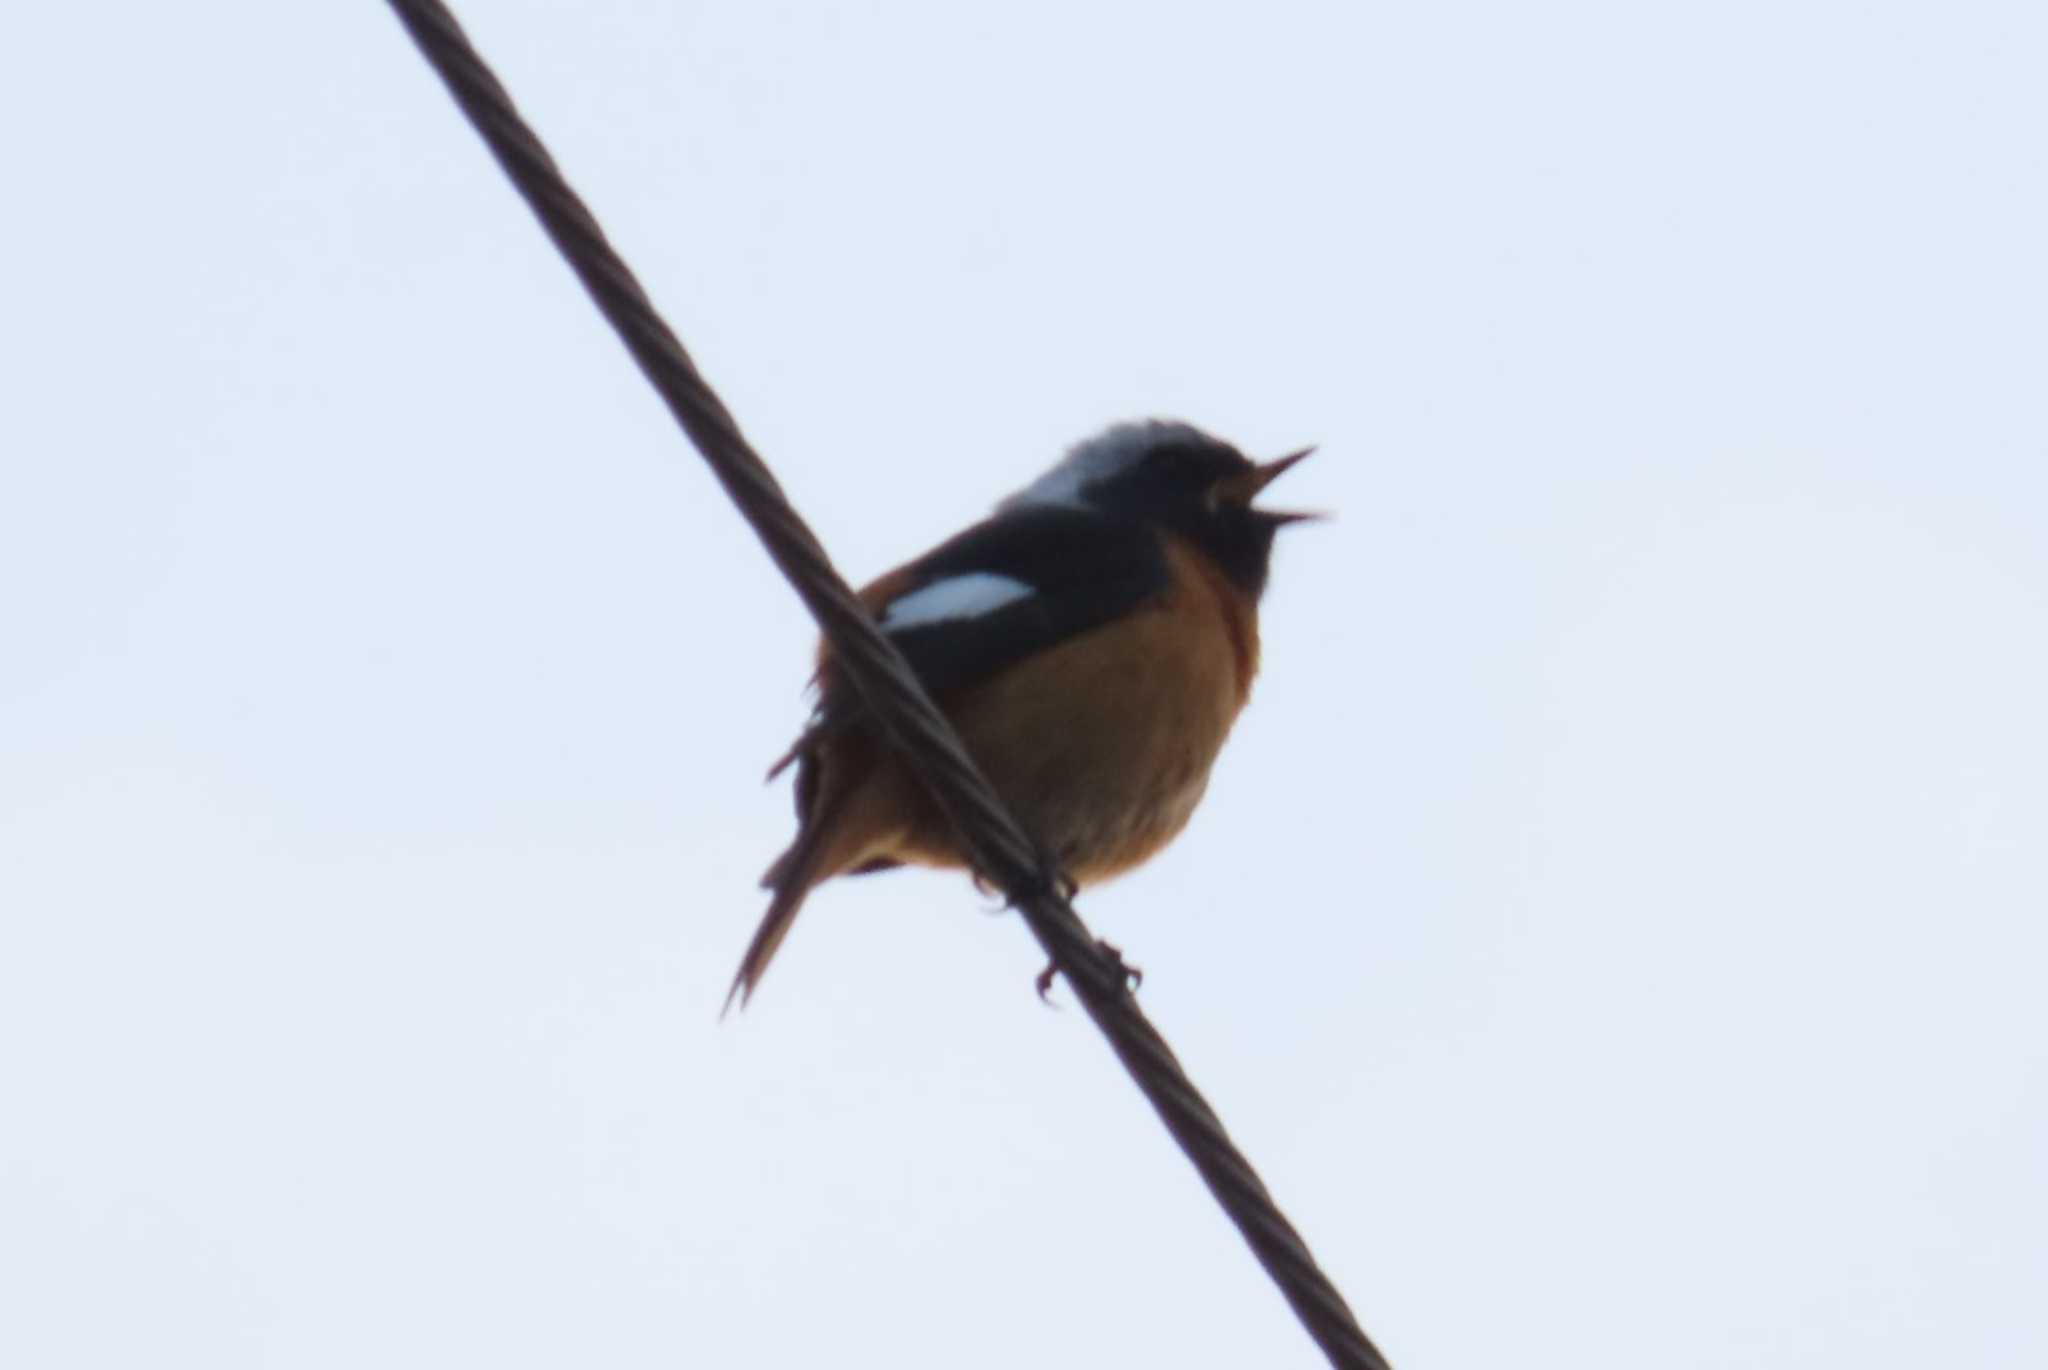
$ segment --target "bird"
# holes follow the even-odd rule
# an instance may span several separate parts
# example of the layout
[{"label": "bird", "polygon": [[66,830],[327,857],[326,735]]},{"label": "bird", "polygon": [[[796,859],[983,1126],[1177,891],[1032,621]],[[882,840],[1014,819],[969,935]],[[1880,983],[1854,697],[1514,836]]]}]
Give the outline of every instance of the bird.
[{"label": "bird", "polygon": [[[1260,666],[1258,613],[1278,529],[1322,516],[1256,507],[1254,497],[1315,450],[1312,446],[1261,464],[1189,423],[1157,418],[1117,424],[1071,448],[1049,470],[999,503],[991,516],[866,585],[857,596],[909,664],[1000,797],[1054,865],[1068,893],[1125,873],[1162,850],[1188,824]],[[806,727],[768,773],[771,780],[794,764],[798,832],[760,880],[771,900],[735,974],[724,1010],[747,1003],[812,890],[831,878],[908,866],[970,869],[945,819],[876,727],[822,642],[815,675],[816,705]]]}]

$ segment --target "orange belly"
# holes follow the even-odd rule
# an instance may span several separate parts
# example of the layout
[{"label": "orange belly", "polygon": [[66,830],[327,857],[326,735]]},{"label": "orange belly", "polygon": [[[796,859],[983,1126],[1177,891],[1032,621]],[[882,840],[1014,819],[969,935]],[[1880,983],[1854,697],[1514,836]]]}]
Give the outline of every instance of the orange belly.
[{"label": "orange belly", "polygon": [[[1070,878],[1083,885],[1109,878],[1151,857],[1184,828],[1205,790],[1209,772],[1247,696],[1256,658],[1255,623],[1236,595],[1191,565],[1180,565],[1172,593],[1130,617],[1051,648],[990,681],[955,693],[940,703],[998,793]],[[918,819],[889,852],[894,859],[935,867],[962,865],[949,833],[928,804],[918,804]],[[1170,555],[1185,561],[1193,555],[1175,547]]]}]

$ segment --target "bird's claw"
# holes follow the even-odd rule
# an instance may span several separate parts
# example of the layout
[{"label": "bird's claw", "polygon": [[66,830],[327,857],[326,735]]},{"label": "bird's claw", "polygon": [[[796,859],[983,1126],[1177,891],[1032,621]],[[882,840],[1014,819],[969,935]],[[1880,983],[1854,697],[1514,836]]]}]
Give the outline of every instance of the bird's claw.
[{"label": "bird's claw", "polygon": [[1096,948],[1113,966],[1120,976],[1126,991],[1133,992],[1142,987],[1144,976],[1142,969],[1132,965],[1125,961],[1120,949],[1105,941],[1098,939]]},{"label": "bird's claw", "polygon": [[[1119,948],[1099,938],[1095,945],[1098,954],[1105,958],[1113,967],[1127,992],[1135,992],[1142,986],[1144,975],[1142,969],[1126,962]],[[1034,983],[1039,997],[1049,1005],[1051,988],[1060,971],[1057,961],[1050,961],[1035,979]]]}]

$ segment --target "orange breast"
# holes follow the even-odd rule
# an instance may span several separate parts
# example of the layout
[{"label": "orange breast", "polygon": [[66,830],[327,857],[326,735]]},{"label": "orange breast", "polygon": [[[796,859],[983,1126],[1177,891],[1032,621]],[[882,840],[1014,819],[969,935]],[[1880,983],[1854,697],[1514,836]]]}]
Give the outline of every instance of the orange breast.
[{"label": "orange breast", "polygon": [[[1114,876],[1152,856],[1185,826],[1206,787],[1208,774],[1249,691],[1259,654],[1254,606],[1188,546],[1171,543],[1172,590],[1133,615],[1060,644],[995,677],[940,701],[983,770],[1019,818],[1075,880],[1084,884]],[[905,837],[897,859],[936,865],[959,865],[944,827],[928,813]]]}]

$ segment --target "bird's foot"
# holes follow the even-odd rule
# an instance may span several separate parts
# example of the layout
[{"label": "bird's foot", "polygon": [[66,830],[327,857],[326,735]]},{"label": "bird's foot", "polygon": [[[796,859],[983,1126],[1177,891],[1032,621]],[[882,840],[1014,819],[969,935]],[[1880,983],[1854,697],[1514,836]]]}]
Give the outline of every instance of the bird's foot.
[{"label": "bird's foot", "polygon": [[[1144,977],[1142,969],[1125,962],[1120,949],[1104,940],[1098,939],[1096,943],[1097,953],[1106,959],[1118,975],[1124,988],[1131,993],[1141,988]],[[1042,1001],[1050,1003],[1049,995],[1054,981],[1060,972],[1056,962],[1049,962],[1034,980],[1037,992]]]},{"label": "bird's foot", "polygon": [[1123,987],[1126,991],[1135,992],[1142,986],[1144,975],[1142,969],[1126,962],[1120,949],[1104,940],[1097,939],[1097,950],[1111,964],[1122,980]]}]

